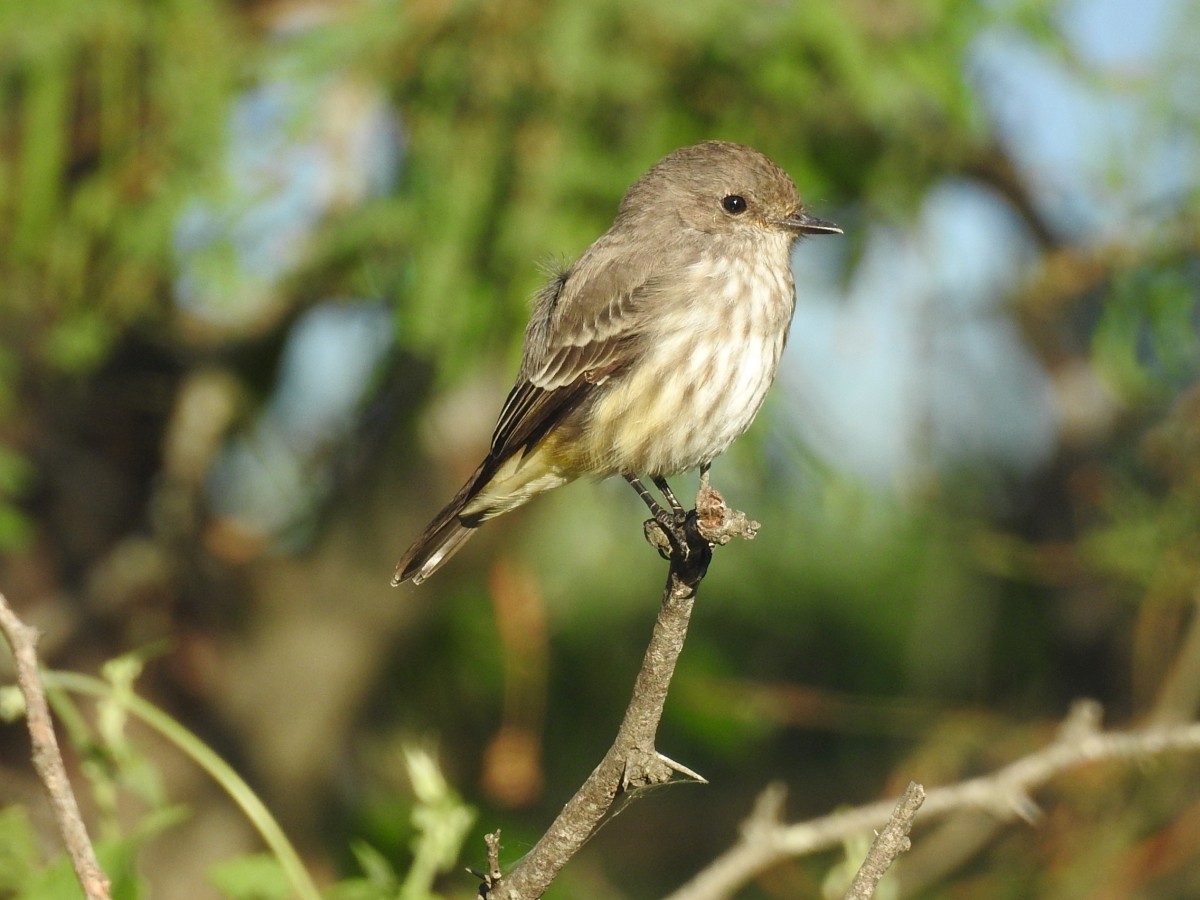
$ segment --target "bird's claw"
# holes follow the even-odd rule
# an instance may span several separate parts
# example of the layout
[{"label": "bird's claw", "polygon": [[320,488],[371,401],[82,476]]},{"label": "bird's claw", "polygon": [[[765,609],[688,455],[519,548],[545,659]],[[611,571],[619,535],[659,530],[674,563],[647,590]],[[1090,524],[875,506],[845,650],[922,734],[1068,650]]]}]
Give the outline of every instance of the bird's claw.
[{"label": "bird's claw", "polygon": [[656,517],[645,520],[644,525],[644,532],[647,540],[658,552],[663,559],[669,561],[673,555],[673,548],[679,545],[678,536],[675,531],[673,522],[667,517],[660,518]]},{"label": "bird's claw", "polygon": [[663,559],[686,563],[698,556],[711,550],[712,545],[699,530],[696,511],[674,514],[665,511],[644,522],[644,532],[649,543],[657,550]]}]

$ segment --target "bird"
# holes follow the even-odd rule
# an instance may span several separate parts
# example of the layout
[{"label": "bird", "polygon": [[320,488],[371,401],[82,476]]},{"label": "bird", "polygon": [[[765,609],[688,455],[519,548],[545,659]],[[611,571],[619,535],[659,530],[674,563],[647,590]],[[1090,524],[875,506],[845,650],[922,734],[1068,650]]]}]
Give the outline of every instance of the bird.
[{"label": "bird", "polygon": [[[842,234],[842,228],[808,213],[791,178],[763,153],[735,142],[707,141],[668,153],[626,191],[611,227],[569,265],[559,267],[537,295],[525,334],[519,374],[498,416],[487,455],[467,481],[399,560],[391,584],[422,583],[443,566],[480,525],[576,478],[623,476],[664,524],[683,513],[665,477],[696,469],[706,479],[709,465],[749,428],[765,399],[786,342],[796,302],[791,260],[793,245],[805,235]],[[672,509],[668,515],[640,479],[648,475]]]}]

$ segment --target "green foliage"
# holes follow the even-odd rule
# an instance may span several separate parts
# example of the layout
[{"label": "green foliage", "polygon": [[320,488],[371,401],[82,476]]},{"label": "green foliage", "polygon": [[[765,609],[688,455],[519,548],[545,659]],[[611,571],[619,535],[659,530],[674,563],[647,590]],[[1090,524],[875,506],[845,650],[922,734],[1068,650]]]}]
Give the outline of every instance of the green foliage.
[{"label": "green foliage", "polygon": [[[85,759],[83,769],[98,806],[110,817],[101,829],[116,836],[97,843],[98,858],[113,884],[113,898],[130,900],[145,894],[136,867],[137,853],[147,840],[175,826],[187,813],[163,796],[158,769],[126,735],[130,716],[158,731],[220,783],[261,833],[273,852],[229,858],[210,870],[211,882],[230,900],[277,900],[320,896],[279,827],[247,785],[211,749],[159,709],[137,696],[133,689],[148,654],[143,652],[111,660],[104,666],[105,682],[70,673],[46,673],[55,709],[67,727],[74,748]],[[400,900],[439,900],[433,888],[436,877],[454,865],[475,815],[449,786],[433,758],[425,751],[409,747],[403,756],[415,798],[411,815],[415,833],[412,862],[406,871],[400,872],[380,853],[361,841],[352,848],[365,876],[344,881],[326,894],[341,900],[396,898]],[[70,861],[64,854],[43,863],[35,835],[24,808],[12,806],[0,810],[0,891],[10,890],[17,900],[49,900],[79,893]],[[149,808],[135,828],[121,828],[114,815],[119,799],[131,793]],[[93,729],[68,698],[69,691],[97,698],[96,725]],[[21,699],[15,688],[8,688],[0,705],[10,721],[22,713]]]},{"label": "green foliage", "polygon": [[1119,395],[1133,402],[1149,400],[1167,395],[1171,389],[1200,372],[1200,339],[1195,326],[1200,303],[1200,293],[1187,267],[1181,269],[1176,261],[1119,271],[1105,299],[1102,317],[1094,335],[1093,348],[1097,364]]},{"label": "green foliage", "polygon": [[248,52],[226,7],[210,0],[174,0],[150,5],[133,0],[105,0],[84,4],[54,0],[46,3],[5,3],[0,18],[0,132],[8,137],[0,146],[0,278],[5,287],[0,323],[8,340],[20,334],[22,352],[55,370],[84,373],[102,362],[123,328],[159,314],[175,217],[188,193],[198,188],[219,157],[225,103]]},{"label": "green foliage", "polygon": [[286,900],[292,896],[292,889],[285,871],[274,856],[265,853],[229,858],[210,869],[209,877],[215,887],[230,900]]},{"label": "green foliage", "polygon": [[0,552],[9,552],[25,547],[31,536],[31,524],[13,501],[20,497],[32,480],[33,476],[32,468],[24,457],[0,444]]},{"label": "green foliage", "polygon": [[[137,654],[130,654],[106,664],[107,683],[71,672],[47,673],[48,688],[78,692],[101,700],[99,736],[109,757],[118,761],[125,760],[124,771],[132,769],[139,776],[132,781],[144,789],[157,783],[156,773],[142,765],[139,755],[131,753],[124,737],[124,724],[128,716],[135,717],[167,739],[199,765],[226,791],[258,831],[287,876],[291,892],[305,900],[318,897],[318,893],[293,847],[267,808],[241,777],[207,745],[173,718],[132,692],[132,682],[141,669],[142,661]],[[121,784],[106,777],[103,767],[87,771],[99,801],[112,803]],[[81,733],[81,717],[68,715],[68,721],[74,721],[75,740],[83,747],[96,740],[96,736]],[[55,704],[60,713],[70,706],[60,701]]]},{"label": "green foliage", "polygon": [[30,882],[40,863],[36,836],[25,809],[19,806],[10,806],[0,810],[0,890],[6,894],[14,892]]},{"label": "green foliage", "polygon": [[436,875],[452,866],[457,859],[468,831],[475,818],[474,812],[465,806],[448,784],[431,755],[416,749],[405,749],[405,762],[416,800],[411,818],[418,834],[413,847],[413,862],[401,885],[399,900],[428,900],[435,897],[432,888]]},{"label": "green foliage", "polygon": [[[16,805],[0,810],[0,893],[15,900],[60,900],[83,896],[71,862],[65,854],[60,854],[48,861],[43,859],[37,835],[24,808]],[[128,835],[96,842],[97,859],[111,882],[111,896],[116,900],[134,900],[147,894],[137,869],[137,853],[145,842],[178,821],[178,814],[150,816]]]},{"label": "green foliage", "polygon": [[435,356],[447,372],[462,368],[476,348],[516,331],[541,276],[533,261],[575,256],[613,216],[615,200],[639,172],[668,148],[711,137],[753,141],[794,174],[804,194],[826,207],[857,197],[899,212],[920,197],[926,185],[965,158],[982,137],[969,90],[957,70],[983,15],[976,4],[935,1],[889,8],[708,0],[698,3],[647,4],[638,0],[444,6],[374,3],[336,30],[312,35],[310,59],[340,58],[356,69],[392,82],[409,138],[403,194],[351,214],[331,226],[322,262],[343,255],[352,234],[375,283],[395,291],[403,343]]}]

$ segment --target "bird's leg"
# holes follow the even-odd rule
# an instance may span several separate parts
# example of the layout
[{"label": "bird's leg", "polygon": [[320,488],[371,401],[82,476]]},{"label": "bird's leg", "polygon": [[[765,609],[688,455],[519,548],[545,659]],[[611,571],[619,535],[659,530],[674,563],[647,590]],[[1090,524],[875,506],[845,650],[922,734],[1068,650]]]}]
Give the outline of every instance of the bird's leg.
[{"label": "bird's leg", "polygon": [[[664,491],[674,510],[670,511],[663,508],[636,475],[625,474],[624,477],[642,499],[652,513],[652,518],[645,523],[647,537],[664,558],[671,558],[672,552],[680,554],[686,560],[691,553],[686,533],[687,517],[676,499],[668,490]],[[655,477],[656,484],[663,479]]]},{"label": "bird's leg", "polygon": [[670,505],[675,518],[676,522],[682,522],[686,517],[686,511],[674,494],[665,478],[661,476],[653,476],[652,480],[666,499]]},{"label": "bird's leg", "polygon": [[668,525],[673,523],[673,518],[657,501],[637,476],[632,474],[625,474],[624,477],[647,506],[655,520],[663,524]]}]

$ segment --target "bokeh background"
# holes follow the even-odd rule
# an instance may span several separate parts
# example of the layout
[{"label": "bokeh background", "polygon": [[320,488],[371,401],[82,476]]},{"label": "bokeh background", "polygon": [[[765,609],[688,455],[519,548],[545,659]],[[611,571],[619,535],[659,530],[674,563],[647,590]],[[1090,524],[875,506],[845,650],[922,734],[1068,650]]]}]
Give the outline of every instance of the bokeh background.
[{"label": "bokeh background", "polygon": [[[670,149],[711,137],[753,144],[791,172],[813,212],[842,224],[846,237],[804,241],[795,254],[799,306],[778,385],[751,432],[714,467],[714,483],[764,525],[757,541],[720,549],[703,590],[660,734],[660,748],[713,782],[660,789],[628,805],[570,865],[548,898],[641,898],[666,894],[733,840],[757,793],[771,780],[787,785],[791,819],[880,798],[914,778],[932,786],[987,771],[1047,742],[1075,697],[1098,699],[1115,726],[1195,719],[1200,696],[1200,7],[1192,0],[845,0],[218,2],[214,0],[7,0],[0,8],[0,589],[43,637],[47,665],[90,672],[131,650],[146,662],[137,690],[193,728],[261,792],[324,884],[358,876],[369,858],[407,867],[414,801],[399,748],[425,746],[478,817],[457,866],[483,867],[483,832],[503,827],[506,861],[523,853],[606,749],[624,708],[657,607],[664,567],[641,539],[642,504],[622,483],[575,484],[485,528],[447,569],[420,589],[388,587],[394,559],[478,462],[516,367],[529,298],[557,260],[572,258],[609,225],[624,188]],[[1047,815],[1036,828],[965,813],[917,836],[892,897],[1188,898],[1200,893],[1200,765],[1186,758],[1069,774],[1038,795]],[[99,758],[116,796],[81,790],[97,828],[133,842],[125,896],[222,897],[213,868],[261,849],[251,828],[204,774],[164,742],[130,724],[128,759]],[[55,851],[20,727],[0,731],[0,803],[25,810]],[[746,889],[746,898],[817,897],[839,853],[783,864]],[[451,873],[439,885],[446,897],[474,896],[470,876]],[[138,829],[166,807],[183,815]]]}]

